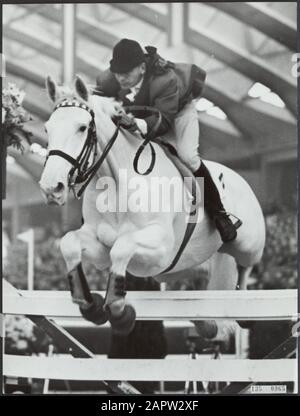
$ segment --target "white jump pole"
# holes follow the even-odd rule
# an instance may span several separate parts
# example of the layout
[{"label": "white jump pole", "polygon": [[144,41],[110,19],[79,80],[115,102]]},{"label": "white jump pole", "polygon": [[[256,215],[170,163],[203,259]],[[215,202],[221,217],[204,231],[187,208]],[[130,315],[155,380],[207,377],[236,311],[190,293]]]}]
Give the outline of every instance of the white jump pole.
[{"label": "white jump pole", "polygon": [[168,17],[169,15],[167,31],[168,45],[170,47],[182,46],[184,39],[184,14],[183,5],[180,3],[169,3],[168,6]]},{"label": "white jump pole", "polygon": [[[62,17],[62,54],[61,58],[62,62],[61,80],[63,84],[71,86],[75,76],[76,66],[76,4],[63,4],[62,7],[63,12]],[[69,205],[68,200],[62,209],[62,222],[64,231],[69,230]]]},{"label": "white jump pole", "polygon": [[27,259],[27,284],[28,290],[33,290],[34,288],[34,231],[32,228],[18,235],[17,238],[22,241],[26,243],[27,243],[28,250]]},{"label": "white jump pole", "polygon": [[[43,394],[48,394],[49,392],[49,385],[50,379],[46,378],[48,379],[45,379],[43,389]],[[50,344],[48,350],[48,355],[46,356],[51,357],[53,356],[54,347],[53,344]]]},{"label": "white jump pole", "polygon": [[62,83],[70,83],[73,81],[75,73],[76,51],[76,32],[75,28],[76,22],[76,4],[63,4],[63,19],[62,32],[63,38],[62,61]]}]

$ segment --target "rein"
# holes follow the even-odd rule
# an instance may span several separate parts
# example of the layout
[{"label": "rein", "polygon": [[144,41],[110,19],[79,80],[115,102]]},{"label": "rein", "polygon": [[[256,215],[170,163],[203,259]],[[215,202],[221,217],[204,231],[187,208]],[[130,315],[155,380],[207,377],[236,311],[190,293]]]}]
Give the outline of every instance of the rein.
[{"label": "rein", "polygon": [[[124,107],[125,111],[132,112],[130,111],[139,112],[148,112],[153,114],[157,116],[157,120],[152,130],[148,133],[146,137],[142,135],[145,139],[144,141],[137,151],[133,161],[133,165],[134,169],[137,174],[145,176],[151,173],[155,165],[156,157],[155,150],[151,142],[155,136],[158,129],[161,123],[162,119],[161,112],[154,107],[146,106],[141,106],[133,105]],[[143,173],[140,172],[138,166],[139,159],[141,155],[145,148],[149,144],[151,151],[151,160],[149,168]]]}]

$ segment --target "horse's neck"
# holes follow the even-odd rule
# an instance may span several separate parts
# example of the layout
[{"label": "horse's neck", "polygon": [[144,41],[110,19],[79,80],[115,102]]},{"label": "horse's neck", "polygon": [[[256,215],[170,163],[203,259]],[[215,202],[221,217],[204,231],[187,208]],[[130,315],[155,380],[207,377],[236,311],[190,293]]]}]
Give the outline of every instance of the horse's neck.
[{"label": "horse's neck", "polygon": [[[108,154],[98,173],[101,176],[113,176],[117,181],[120,168],[128,169],[131,160],[134,156],[134,149],[138,147],[138,140],[134,139],[128,140],[120,131],[118,136]],[[95,119],[98,143],[101,154],[107,144],[113,136],[116,130],[116,126],[108,115],[101,110],[101,98],[94,96],[93,99],[93,106],[95,114]]]}]

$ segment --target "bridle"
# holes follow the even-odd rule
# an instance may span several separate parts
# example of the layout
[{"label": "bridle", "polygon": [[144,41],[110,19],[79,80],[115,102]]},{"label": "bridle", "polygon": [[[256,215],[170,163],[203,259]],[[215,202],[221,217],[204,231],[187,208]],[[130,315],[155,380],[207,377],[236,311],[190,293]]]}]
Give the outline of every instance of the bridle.
[{"label": "bridle", "polygon": [[[96,162],[97,154],[97,138],[94,111],[87,105],[76,100],[76,98],[70,100],[66,98],[54,107],[52,114],[59,108],[72,107],[80,108],[88,112],[91,116],[91,120],[88,127],[88,131],[86,139],[82,149],[80,153],[76,159],[61,150],[52,150],[48,153],[45,164],[50,156],[58,156],[68,161],[72,166],[68,174],[68,186],[73,192],[76,199],[80,199],[87,186],[96,174],[114,143],[119,133],[122,122],[122,118],[116,118],[116,127],[115,131],[103,150],[100,157]],[[159,111],[153,107],[143,106],[129,106],[124,109],[130,111],[147,111],[157,115],[157,120],[151,132],[149,132],[136,154],[133,162],[133,166],[136,173],[142,175],[148,175],[154,168],[156,157],[154,148],[150,141],[154,136],[161,122],[161,115]],[[149,143],[151,151],[151,162],[149,168],[143,173],[139,172],[138,167],[138,161],[143,151]],[[83,184],[76,193],[75,185]],[[93,157],[91,165],[89,167],[89,160],[92,153]]]},{"label": "bridle", "polygon": [[[74,195],[76,199],[80,199],[84,191],[99,169],[117,137],[120,129],[119,123],[117,123],[116,129],[113,135],[105,147],[99,159],[96,162],[97,154],[97,140],[94,111],[89,106],[74,99],[73,100],[65,99],[55,106],[53,112],[60,108],[71,107],[80,108],[88,112],[91,116],[91,120],[88,127],[88,131],[86,139],[82,149],[80,153],[76,159],[61,150],[51,150],[48,154],[46,160],[51,156],[59,156],[68,161],[72,166],[68,174],[68,187],[73,190]],[[82,184],[79,190],[76,193],[75,186],[75,185]],[[91,165],[89,167],[89,160],[92,153],[93,157]]]}]

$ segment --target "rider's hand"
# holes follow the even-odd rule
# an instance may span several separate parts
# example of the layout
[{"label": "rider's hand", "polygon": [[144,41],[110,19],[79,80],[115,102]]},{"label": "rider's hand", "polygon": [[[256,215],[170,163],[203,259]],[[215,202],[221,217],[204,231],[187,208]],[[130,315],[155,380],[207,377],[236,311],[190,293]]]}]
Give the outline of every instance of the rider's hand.
[{"label": "rider's hand", "polygon": [[144,136],[145,135],[147,134],[147,132],[148,129],[146,121],[142,119],[136,118],[135,117],[135,121],[138,128]]},{"label": "rider's hand", "polygon": [[124,114],[118,114],[115,118],[116,122],[118,120],[120,124],[120,126],[128,130],[133,133],[138,129],[144,136],[147,132],[147,124],[143,119],[135,118],[132,115],[123,113]]},{"label": "rider's hand", "polygon": [[136,131],[136,130],[138,127],[133,116],[129,114],[123,113],[119,113],[114,117],[114,121],[117,122],[119,122],[120,126],[132,132]]}]

